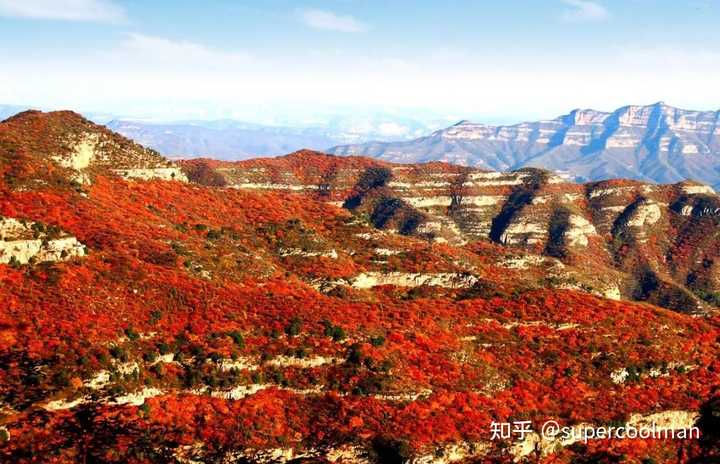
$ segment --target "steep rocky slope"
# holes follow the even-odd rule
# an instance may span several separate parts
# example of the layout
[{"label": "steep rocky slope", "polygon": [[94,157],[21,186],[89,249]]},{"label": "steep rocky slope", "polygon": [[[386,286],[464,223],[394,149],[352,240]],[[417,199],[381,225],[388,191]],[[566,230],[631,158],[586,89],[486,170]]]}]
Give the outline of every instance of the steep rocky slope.
[{"label": "steep rocky slope", "polygon": [[584,184],[571,183],[547,171],[528,169],[505,173],[484,171],[440,163],[417,165],[395,165],[363,158],[341,158],[310,152],[300,152],[281,158],[255,160],[239,163],[187,162],[184,166],[190,177],[202,181],[200,174],[220,185],[256,190],[296,192],[346,208],[381,229],[455,245],[464,245],[480,240],[506,245],[508,250],[524,251],[557,259],[570,267],[565,273],[551,276],[558,284],[589,289],[603,295],[649,301],[683,311],[699,311],[717,306],[720,301],[720,271],[717,264],[720,199],[710,187],[691,182],[668,185],[655,185],[626,180],[615,180]]},{"label": "steep rocky slope", "polygon": [[[536,431],[549,418],[567,426],[657,423],[662,430],[683,430],[698,422],[711,435],[720,391],[720,330],[717,315],[690,316],[650,304],[609,299],[591,294],[590,261],[573,263],[564,255],[576,248],[611,251],[591,202],[623,207],[643,184],[623,182],[570,187],[540,170],[495,174],[448,165],[397,166],[362,158],[348,159],[312,153],[232,164],[204,160],[182,165],[191,182],[122,178],[114,169],[146,168],[143,151],[131,151],[126,165],[89,167],[90,184],[72,187],[76,170],[64,168],[45,147],[24,137],[23,156],[1,151],[0,204],[2,239],[47,241],[74,236],[84,253],[0,264],[0,462],[86,462],[151,463],[288,462],[422,463],[477,462],[707,462],[720,451],[707,440],[603,440],[584,443],[540,439],[537,434],[492,440],[491,423],[529,420]],[[649,246],[658,240],[653,228],[711,210],[714,196],[699,194],[700,185],[679,185],[622,209],[618,237]],[[542,250],[553,242],[535,228],[507,233],[517,214],[573,193],[585,196],[588,205],[569,212],[586,219],[550,219],[548,224],[569,224],[574,231],[543,256],[524,248]],[[467,209],[467,227],[447,213],[453,203]],[[662,204],[682,189],[692,190],[668,212]],[[481,217],[486,203],[499,210],[487,224]],[[592,273],[604,279],[616,268],[596,266]],[[713,243],[709,225],[700,237]],[[573,271],[580,280],[573,285],[566,280]]]},{"label": "steep rocky slope", "polygon": [[154,151],[143,147],[101,126],[97,125],[70,111],[47,113],[31,110],[16,115],[0,123],[0,167],[6,179],[18,185],[26,183],[45,183],[66,184],[70,181],[76,184],[89,184],[95,174],[110,173],[124,177],[145,179],[156,178],[186,180],[178,168]]},{"label": "steep rocky slope", "polygon": [[[0,173],[7,188],[17,191],[26,191],[38,189],[71,190],[86,195],[85,189],[98,175],[108,175],[131,179],[160,179],[186,181],[186,177],[180,169],[162,156],[100,126],[93,124],[77,114],[69,111],[50,113],[35,111],[26,111],[0,122]],[[7,217],[0,216],[0,263],[16,266],[27,264],[56,262],[84,256],[87,248],[74,237],[55,225],[32,221],[25,218]]]},{"label": "steep rocky slope", "polygon": [[695,111],[676,109],[661,102],[650,106],[627,106],[610,113],[591,110],[575,110],[554,120],[523,123],[511,126],[491,126],[463,121],[451,127],[413,141],[339,146],[328,151],[335,154],[371,156],[388,161],[403,163],[443,161],[499,171],[510,170],[531,166],[566,172],[581,182],[614,178],[626,178],[664,183],[693,179],[716,187],[720,185],[720,172],[717,168],[717,161],[720,154],[720,111]]}]

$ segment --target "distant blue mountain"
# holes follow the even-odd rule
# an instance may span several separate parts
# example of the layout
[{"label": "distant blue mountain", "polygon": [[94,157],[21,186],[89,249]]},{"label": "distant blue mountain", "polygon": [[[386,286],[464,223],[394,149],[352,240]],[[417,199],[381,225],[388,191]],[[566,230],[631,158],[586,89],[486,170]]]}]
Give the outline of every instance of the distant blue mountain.
[{"label": "distant blue mountain", "polygon": [[720,187],[720,111],[697,111],[678,109],[660,102],[649,106],[626,106],[611,112],[578,109],[552,120],[521,123],[508,126],[493,126],[465,121],[411,141],[354,144],[334,147],[328,152],[343,155],[364,155],[392,162],[409,163],[443,161],[499,171],[515,170],[524,167],[538,167],[564,172],[578,181],[591,181],[612,178],[628,178],[661,183],[672,183],[687,179],[703,182],[716,188]]}]

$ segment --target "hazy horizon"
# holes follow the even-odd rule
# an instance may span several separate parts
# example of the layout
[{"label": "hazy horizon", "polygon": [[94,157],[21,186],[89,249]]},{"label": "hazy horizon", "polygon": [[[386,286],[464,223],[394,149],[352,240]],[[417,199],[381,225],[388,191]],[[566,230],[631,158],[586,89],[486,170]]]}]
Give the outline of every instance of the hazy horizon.
[{"label": "hazy horizon", "polygon": [[[138,113],[116,113],[95,108],[81,108],[77,107],[12,104],[0,103],[0,110],[12,108],[18,112],[27,110],[54,111],[73,111],[100,123],[116,120],[127,121],[136,121],[151,124],[190,124],[194,123],[230,121],[272,127],[316,128],[326,126],[330,120],[339,118],[360,119],[374,116],[379,117],[416,120],[442,128],[465,121],[490,125],[504,126],[539,121],[556,119],[576,110],[593,110],[606,113],[611,113],[625,106],[650,106],[660,103],[683,110],[702,111],[720,111],[720,108],[689,108],[676,105],[663,100],[648,102],[630,102],[619,107],[609,108],[570,107],[563,112],[533,119],[529,118],[495,117],[478,114],[474,116],[465,114],[451,115],[439,112],[435,113],[430,110],[417,110],[409,116],[396,109],[377,108],[327,109],[321,112],[307,113],[298,116],[296,111],[289,111],[281,115],[271,116],[260,111],[241,116],[229,110],[217,110],[202,117],[182,116],[182,110],[176,118],[171,115],[162,116]],[[6,111],[5,118],[12,114]]]},{"label": "hazy horizon", "polygon": [[391,5],[374,1],[354,1],[301,3],[275,0],[261,3],[212,1],[201,5],[111,0],[74,0],[66,2],[0,0],[0,37],[5,45],[0,52],[4,70],[0,75],[0,103],[104,113],[126,117],[171,121],[229,119],[272,125],[303,125],[330,118],[380,114],[429,122],[467,120],[499,124],[554,118],[577,107],[609,111],[628,104],[650,104],[660,100],[681,108],[712,111],[720,108],[720,94],[714,81],[720,73],[720,31],[714,26],[720,18],[720,4],[699,0],[680,5],[666,0],[549,0],[527,0],[479,5],[458,1],[444,7],[433,2],[398,2]]}]

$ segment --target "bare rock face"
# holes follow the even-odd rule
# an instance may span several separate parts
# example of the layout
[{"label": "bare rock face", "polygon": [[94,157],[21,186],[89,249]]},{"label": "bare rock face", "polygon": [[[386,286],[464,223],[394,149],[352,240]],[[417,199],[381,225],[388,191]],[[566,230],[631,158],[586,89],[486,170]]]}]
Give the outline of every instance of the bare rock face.
[{"label": "bare rock face", "polygon": [[436,286],[450,288],[462,288],[472,286],[477,280],[475,277],[468,275],[444,273],[434,274],[405,273],[395,272],[387,273],[367,272],[353,278],[351,283],[354,288],[370,288],[382,285],[392,285],[404,287],[431,286]]},{"label": "bare rock face", "polygon": [[[574,183],[547,171],[531,168],[510,172],[492,172],[441,163],[398,165],[362,158],[335,157],[312,152],[299,152],[285,157],[232,163],[216,163],[211,169],[227,187],[283,191],[316,197],[348,209],[380,229],[460,246],[480,240],[557,258],[584,271],[576,284],[565,284],[569,288],[585,288],[588,279],[604,276],[591,291],[614,299],[625,298],[645,300],[684,311],[701,311],[711,305],[720,289],[720,265],[716,266],[718,245],[712,232],[720,222],[720,198],[706,185],[687,181],[669,185],[655,185],[629,180],[614,180],[585,184]],[[623,117],[626,125],[640,125],[646,113],[628,110]],[[577,118],[593,124],[603,119],[599,114],[581,113]],[[412,286],[411,280],[396,285]]]},{"label": "bare rock face", "polygon": [[508,226],[500,236],[500,242],[505,245],[531,245],[539,243],[543,240],[546,230],[543,225],[532,221],[518,220],[508,225]]},{"label": "bare rock face", "polygon": [[716,187],[720,184],[720,174],[714,169],[720,152],[720,111],[693,111],[674,108],[661,102],[647,106],[627,106],[610,113],[592,110],[575,110],[554,120],[523,123],[511,126],[492,126],[465,121],[410,142],[379,143],[339,146],[328,150],[333,154],[370,156],[387,161],[407,163],[438,160],[500,171],[516,169],[527,166],[566,171],[577,180],[592,181],[618,177],[668,183],[691,178]]},{"label": "bare rock face", "polygon": [[149,180],[155,179],[164,180],[173,180],[187,182],[187,178],[183,172],[178,167],[160,167],[158,168],[146,168],[124,169],[118,169],[114,170],[115,173],[126,179]]},{"label": "bare rock face", "polygon": [[585,218],[579,215],[571,215],[569,218],[569,226],[564,233],[564,241],[569,246],[576,246],[585,247],[588,245],[589,237],[597,235],[594,225]]},{"label": "bare rock face", "polygon": [[627,226],[640,227],[644,227],[657,223],[662,214],[660,207],[657,203],[651,202],[643,202],[637,206],[630,216],[627,222]]},{"label": "bare rock face", "polygon": [[33,262],[62,261],[77,257],[83,257],[86,253],[86,248],[75,238],[61,231],[33,222],[0,217],[0,264],[6,264],[11,263],[21,265]]}]

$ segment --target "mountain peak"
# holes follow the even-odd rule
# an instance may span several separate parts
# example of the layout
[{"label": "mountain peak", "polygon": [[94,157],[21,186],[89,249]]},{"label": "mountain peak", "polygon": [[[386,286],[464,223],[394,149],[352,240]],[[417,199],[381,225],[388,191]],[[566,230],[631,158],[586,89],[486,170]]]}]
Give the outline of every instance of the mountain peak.
[{"label": "mountain peak", "polygon": [[[563,172],[576,179],[593,181],[616,177],[627,177],[639,180],[672,183],[689,177],[720,188],[720,174],[715,168],[720,149],[720,112],[684,110],[673,107],[661,101],[648,105],[628,105],[611,112],[577,108],[559,118],[504,126],[488,126],[461,121],[447,128],[435,132],[430,136],[400,143],[380,143],[341,146],[330,149],[331,154],[364,155],[401,163],[442,161],[500,171],[512,170],[525,166],[534,166]],[[671,166],[662,163],[661,159],[671,159]],[[443,143],[438,143],[438,136],[442,137]]]},{"label": "mountain peak", "polygon": [[29,172],[38,170],[46,172],[49,180],[56,181],[61,178],[81,183],[91,183],[93,174],[107,174],[112,173],[131,178],[138,177],[145,178],[162,177],[183,179],[183,175],[171,162],[153,150],[144,147],[100,125],[93,123],[77,113],[70,111],[43,112],[35,110],[30,110],[18,114],[0,123],[0,159],[6,158],[13,166],[16,172]]},{"label": "mountain peak", "polygon": [[314,150],[308,149],[301,149],[283,156],[286,158],[323,158],[332,157],[334,156],[325,153]]},{"label": "mountain peak", "polygon": [[573,110],[566,116],[562,116],[556,119],[562,121],[567,124],[583,125],[594,124],[601,124],[609,114],[607,113],[592,109],[584,108],[578,108]]},{"label": "mountain peak", "polygon": [[95,127],[100,128],[100,127],[74,111],[66,110],[47,112],[31,109],[16,114],[1,122],[4,126],[17,127],[35,125],[43,126],[46,129],[57,128],[63,130],[82,127],[89,128]]},{"label": "mountain peak", "polygon": [[258,158],[235,162],[226,162],[227,166],[247,167],[250,166],[261,167],[272,170],[285,169],[298,173],[304,173],[303,176],[319,172],[325,172],[329,174],[334,170],[338,168],[351,168],[362,169],[373,166],[379,166],[387,164],[381,161],[366,157],[352,156],[348,157],[325,153],[307,149],[303,149],[283,156],[266,158]]}]

